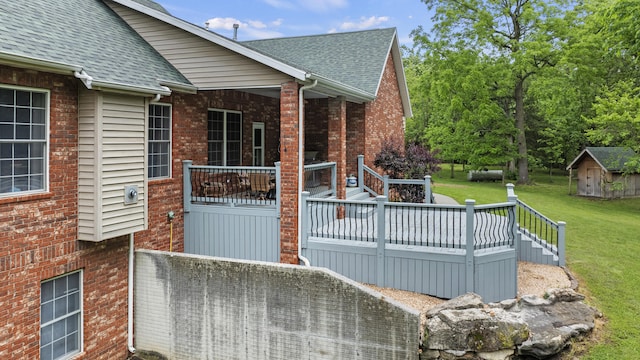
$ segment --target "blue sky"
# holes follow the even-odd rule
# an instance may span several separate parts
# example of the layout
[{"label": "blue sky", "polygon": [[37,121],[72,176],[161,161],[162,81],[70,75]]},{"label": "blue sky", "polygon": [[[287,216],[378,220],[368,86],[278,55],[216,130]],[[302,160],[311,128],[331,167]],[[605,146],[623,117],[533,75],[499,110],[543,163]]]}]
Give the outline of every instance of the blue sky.
[{"label": "blue sky", "polygon": [[410,32],[421,25],[427,30],[430,26],[430,16],[426,6],[419,0],[241,0],[237,1],[203,0],[155,0],[168,10],[172,15],[203,27],[208,21],[209,29],[227,37],[233,37],[233,23],[239,23],[238,37],[239,41],[268,38],[320,34],[381,28],[396,27],[401,44],[410,46],[412,42]]}]

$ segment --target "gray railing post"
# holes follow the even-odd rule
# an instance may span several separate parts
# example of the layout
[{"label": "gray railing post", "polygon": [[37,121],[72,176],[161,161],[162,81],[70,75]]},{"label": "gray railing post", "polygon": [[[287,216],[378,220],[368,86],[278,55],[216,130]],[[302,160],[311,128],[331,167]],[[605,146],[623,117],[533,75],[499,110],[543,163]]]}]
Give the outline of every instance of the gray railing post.
[{"label": "gray railing post", "polygon": [[276,203],[277,217],[280,218],[281,210],[281,205],[280,207],[281,201],[280,197],[281,195],[281,161],[280,163],[279,161],[274,163],[275,167],[276,195]]},{"label": "gray railing post", "polygon": [[511,183],[508,183],[507,186],[507,201],[511,201],[511,198],[515,196],[517,199],[516,193],[514,190],[515,187],[516,186]]},{"label": "gray railing post", "polygon": [[558,252],[559,266],[565,266],[566,264],[565,251],[566,241],[565,243],[566,222],[560,221],[558,221],[558,241],[557,248]]},{"label": "gray railing post", "polygon": [[507,189],[507,201],[510,202],[516,202],[518,197],[515,194],[514,188],[514,184],[510,183],[509,183],[506,185]]},{"label": "gray railing post", "polygon": [[466,292],[475,292],[475,275],[474,252],[474,214],[475,200],[468,199],[465,201],[466,207],[466,280]]},{"label": "gray railing post", "polygon": [[186,213],[190,212],[191,199],[192,187],[191,174],[190,169],[192,165],[192,160],[183,160],[183,211]]},{"label": "gray railing post", "polygon": [[331,180],[332,194],[337,197],[337,164],[334,163],[331,167]]},{"label": "gray railing post", "polygon": [[384,175],[383,178],[383,194],[385,197],[389,197],[389,175]]},{"label": "gray railing post", "polygon": [[357,168],[358,184],[359,192],[364,192],[364,155],[358,155],[357,158],[357,162],[358,170]]},{"label": "gray railing post", "polygon": [[376,286],[385,287],[385,257],[386,235],[385,212],[385,203],[388,199],[384,196],[376,196],[377,206],[377,257]]},{"label": "gray railing post", "polygon": [[425,177],[424,175],[425,196],[425,203],[427,204],[431,204],[432,193],[431,190],[431,177],[430,175],[426,175]]},{"label": "gray railing post", "polygon": [[[311,193],[307,191],[303,191],[301,194],[301,220],[300,218],[301,224],[301,249],[307,249],[308,245],[308,235],[309,223],[308,225],[309,218],[309,214],[308,210],[307,201]],[[303,256],[306,254],[302,254]]]}]

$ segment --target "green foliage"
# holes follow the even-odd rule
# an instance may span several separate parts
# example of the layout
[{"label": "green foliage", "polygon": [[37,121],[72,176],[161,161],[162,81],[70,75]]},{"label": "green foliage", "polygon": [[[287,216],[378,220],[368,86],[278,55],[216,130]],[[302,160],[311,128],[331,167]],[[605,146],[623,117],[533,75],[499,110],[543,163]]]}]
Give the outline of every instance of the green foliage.
[{"label": "green foliage", "polygon": [[[442,149],[444,157],[453,161],[464,161],[478,165],[504,163],[509,160],[519,160],[519,179],[526,182],[528,175],[527,126],[524,100],[529,80],[545,68],[554,67],[560,61],[570,33],[570,26],[575,18],[572,1],[510,0],[422,0],[429,8],[435,10],[433,31],[429,35],[419,28],[413,32],[416,49],[424,51],[426,60],[431,66],[427,89],[431,109],[424,127],[429,143]],[[554,163],[559,161],[559,150],[547,146]],[[419,127],[414,123],[411,128],[413,137]],[[513,151],[517,145],[517,156]]]},{"label": "green foliage", "polygon": [[594,112],[594,116],[586,119],[591,128],[587,131],[587,135],[592,143],[601,144],[607,146],[627,146],[639,151],[640,141],[640,87],[635,86],[633,80],[621,80],[612,86],[604,88],[602,96],[598,96],[593,106]]}]

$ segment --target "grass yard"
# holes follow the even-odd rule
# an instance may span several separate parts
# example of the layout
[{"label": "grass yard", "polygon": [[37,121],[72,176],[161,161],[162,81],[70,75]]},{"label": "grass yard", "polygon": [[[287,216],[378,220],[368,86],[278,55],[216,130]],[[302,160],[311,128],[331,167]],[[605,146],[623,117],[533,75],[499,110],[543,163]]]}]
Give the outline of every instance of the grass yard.
[{"label": "grass yard", "polygon": [[[555,221],[565,221],[567,225],[567,265],[580,281],[580,291],[588,296],[588,301],[604,314],[607,322],[601,335],[602,340],[589,349],[582,359],[640,359],[640,199],[608,200],[593,200],[568,194],[568,176],[541,174],[531,175],[535,185],[516,186],[515,191],[518,198]],[[506,187],[500,183],[473,183],[466,181],[466,174],[459,167],[455,171],[455,178],[451,180],[449,167],[445,164],[442,171],[432,177],[434,192],[450,196],[462,203],[467,199],[474,199],[479,204],[506,201]]]}]

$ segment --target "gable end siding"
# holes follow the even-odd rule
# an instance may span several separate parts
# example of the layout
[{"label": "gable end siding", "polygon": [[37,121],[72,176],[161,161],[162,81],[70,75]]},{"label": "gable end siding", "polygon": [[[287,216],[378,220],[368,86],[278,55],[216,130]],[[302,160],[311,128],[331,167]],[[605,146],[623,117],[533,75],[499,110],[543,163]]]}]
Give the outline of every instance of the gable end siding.
[{"label": "gable end siding", "polygon": [[170,25],[115,3],[108,1],[108,5],[164,57],[196,86],[201,89],[228,89],[252,87],[258,88],[267,87],[279,87],[283,83],[292,80],[288,76],[218,45]]}]

